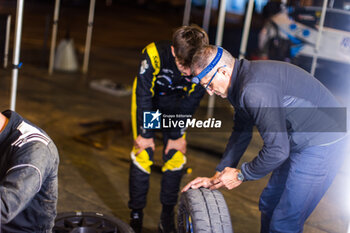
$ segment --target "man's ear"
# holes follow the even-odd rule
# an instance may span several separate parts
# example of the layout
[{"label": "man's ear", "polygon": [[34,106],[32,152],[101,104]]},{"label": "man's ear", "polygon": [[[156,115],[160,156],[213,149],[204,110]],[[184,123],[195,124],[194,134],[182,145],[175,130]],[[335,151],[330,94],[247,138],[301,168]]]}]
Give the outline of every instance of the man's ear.
[{"label": "man's ear", "polygon": [[220,72],[226,77],[230,79],[232,74],[232,71],[230,71],[230,67],[229,69],[226,65],[225,67],[220,67],[218,72]]},{"label": "man's ear", "polygon": [[225,77],[227,76],[228,72],[229,71],[225,68],[227,67],[219,67],[218,70],[218,72],[222,73]]},{"label": "man's ear", "polygon": [[175,47],[171,46],[171,51],[173,56],[175,57],[175,53],[174,48]]}]

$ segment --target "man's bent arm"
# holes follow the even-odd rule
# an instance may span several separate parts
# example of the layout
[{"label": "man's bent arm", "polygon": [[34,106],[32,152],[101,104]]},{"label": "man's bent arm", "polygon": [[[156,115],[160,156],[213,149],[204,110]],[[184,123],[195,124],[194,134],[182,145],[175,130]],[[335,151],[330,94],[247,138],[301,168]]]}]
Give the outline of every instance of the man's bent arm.
[{"label": "man's bent arm", "polygon": [[33,143],[29,143],[18,150],[13,156],[15,157],[6,173],[5,177],[1,180],[0,185],[1,213],[1,222],[6,224],[14,218],[23,210],[24,210],[34,197],[40,190],[42,185],[51,169],[49,165],[55,161],[49,161],[53,158],[51,158],[49,149],[40,142],[35,142]]}]

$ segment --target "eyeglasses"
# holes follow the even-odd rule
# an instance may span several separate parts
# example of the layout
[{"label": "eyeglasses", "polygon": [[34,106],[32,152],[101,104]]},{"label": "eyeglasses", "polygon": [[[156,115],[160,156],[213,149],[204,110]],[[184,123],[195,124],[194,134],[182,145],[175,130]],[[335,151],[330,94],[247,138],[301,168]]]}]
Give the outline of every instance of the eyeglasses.
[{"label": "eyeglasses", "polygon": [[213,76],[212,76],[210,80],[205,87],[205,89],[209,90],[208,89],[210,88],[208,88],[211,83],[216,75],[220,68],[226,67],[226,65],[222,65],[224,66],[218,67],[218,68],[215,72]]}]

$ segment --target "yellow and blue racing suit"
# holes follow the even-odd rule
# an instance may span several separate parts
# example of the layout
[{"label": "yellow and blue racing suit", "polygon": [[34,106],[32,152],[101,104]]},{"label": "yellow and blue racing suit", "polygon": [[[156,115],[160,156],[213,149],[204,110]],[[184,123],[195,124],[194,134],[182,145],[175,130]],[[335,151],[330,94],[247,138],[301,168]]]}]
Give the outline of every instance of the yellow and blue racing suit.
[{"label": "yellow and blue racing suit", "polygon": [[[133,134],[135,140],[139,134],[145,138],[153,138],[155,131],[143,128],[143,112],[159,110],[162,114],[174,114],[178,113],[190,115],[193,114],[205,92],[204,88],[191,82],[191,77],[183,76],[176,66],[175,59],[171,52],[171,42],[156,42],[148,45],[142,50],[141,62],[138,74],[133,84],[132,105],[131,113]],[[143,209],[146,204],[146,198],[149,186],[149,176],[151,172],[151,167],[153,163],[153,150],[148,148],[136,155],[136,151],[134,147],[131,153],[132,161],[130,171],[129,190],[130,194],[129,209]],[[179,151],[172,149],[166,155],[163,149],[163,158],[164,164],[162,168],[163,174],[161,184],[161,192],[160,197],[162,205],[176,205],[178,193],[182,174],[182,170],[186,162],[186,156]],[[168,139],[177,139],[185,136],[184,131],[180,129],[174,129],[170,130],[160,129],[163,135],[164,149],[166,146]]]}]

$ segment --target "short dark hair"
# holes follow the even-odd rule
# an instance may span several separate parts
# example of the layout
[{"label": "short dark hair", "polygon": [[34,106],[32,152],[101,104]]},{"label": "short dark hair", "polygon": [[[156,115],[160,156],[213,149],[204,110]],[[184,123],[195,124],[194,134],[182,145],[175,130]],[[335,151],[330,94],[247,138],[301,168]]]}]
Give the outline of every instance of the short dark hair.
[{"label": "short dark hair", "polygon": [[189,67],[191,66],[192,58],[196,51],[196,50],[205,45],[209,45],[209,41],[207,33],[203,29],[196,25],[192,25],[188,26],[184,26],[180,27],[174,32],[172,40],[174,49],[175,55],[178,61],[182,66]]}]

